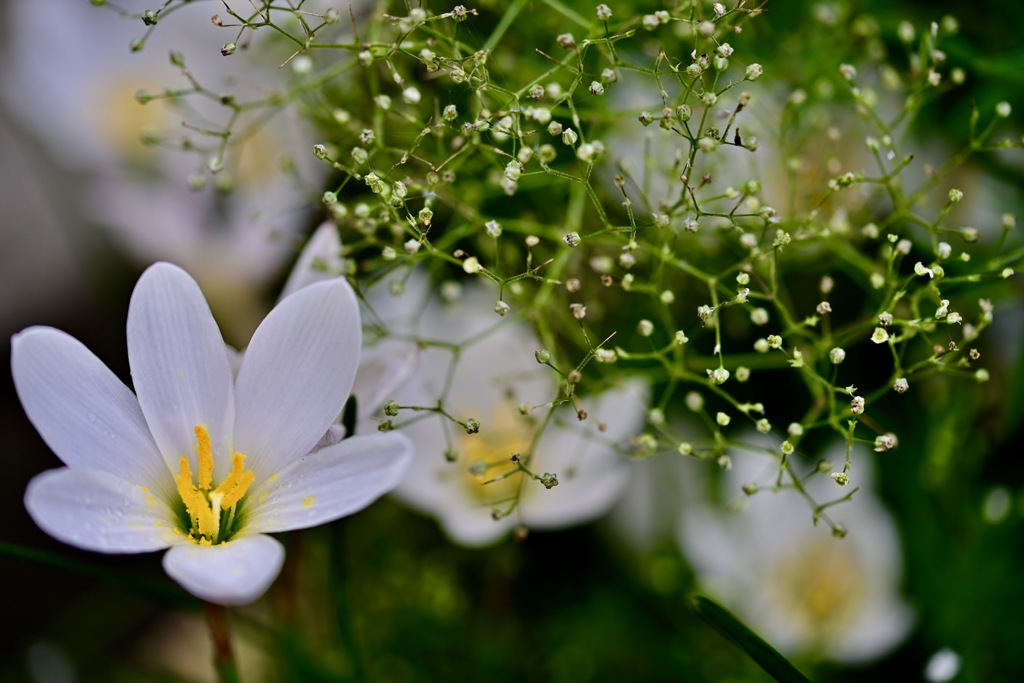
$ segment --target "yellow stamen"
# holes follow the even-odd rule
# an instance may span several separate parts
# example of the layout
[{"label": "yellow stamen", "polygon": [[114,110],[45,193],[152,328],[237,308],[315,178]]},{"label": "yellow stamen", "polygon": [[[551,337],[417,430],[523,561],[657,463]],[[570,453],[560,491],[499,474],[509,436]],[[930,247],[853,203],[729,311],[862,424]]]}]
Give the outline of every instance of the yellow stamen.
[{"label": "yellow stamen", "polygon": [[199,458],[198,484],[193,484],[193,476],[187,455],[180,458],[180,473],[175,479],[178,491],[192,523],[191,538],[201,544],[208,545],[219,542],[222,512],[227,512],[226,525],[230,526],[235,512],[234,507],[242,498],[255,479],[254,473],[244,468],[245,454],[236,452],[232,460],[232,470],[220,485],[211,492],[214,465],[212,449],[208,432],[204,426],[198,424],[195,428]]},{"label": "yellow stamen", "polygon": [[201,425],[196,425],[194,430],[197,441],[199,458],[199,479],[198,488],[205,491],[209,490],[212,482],[214,464],[210,438],[207,429]]},{"label": "yellow stamen", "polygon": [[229,508],[235,505],[242,497],[250,486],[255,481],[255,476],[252,470],[247,470],[242,474],[237,486],[225,495],[222,503],[225,508]]}]

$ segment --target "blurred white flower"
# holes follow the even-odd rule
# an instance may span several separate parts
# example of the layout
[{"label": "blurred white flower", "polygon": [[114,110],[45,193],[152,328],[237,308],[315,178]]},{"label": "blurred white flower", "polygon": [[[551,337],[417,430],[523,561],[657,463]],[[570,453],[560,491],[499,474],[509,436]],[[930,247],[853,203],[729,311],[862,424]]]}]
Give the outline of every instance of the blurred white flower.
[{"label": "blurred white flower", "polygon": [[[706,463],[687,462],[678,541],[704,589],[724,604],[783,653],[846,662],[863,662],[879,657],[897,645],[910,629],[913,614],[898,592],[902,561],[898,533],[892,518],[872,492],[869,457],[857,458],[851,474],[851,484],[861,487],[852,500],[829,509],[828,514],[849,530],[846,538],[835,538],[824,521],[813,527],[809,504],[793,490],[762,490],[749,498],[740,491],[742,486],[753,481],[770,488],[778,473],[778,461],[759,452],[738,450],[730,454],[735,467],[713,482],[705,475],[709,470]],[[828,477],[817,476],[806,482],[809,492],[821,502],[835,499],[842,493]],[[845,446],[839,443],[825,458],[841,463]]]},{"label": "blurred white flower", "polygon": [[[256,287],[274,274],[293,251],[295,233],[309,217],[308,201],[301,191],[319,187],[326,169],[312,157],[311,130],[288,119],[287,110],[262,123],[255,114],[241,116],[234,126],[225,158],[214,152],[221,140],[182,125],[220,131],[235,113],[215,96],[189,95],[166,99],[156,97],[166,90],[190,90],[189,82],[167,56],[172,51],[182,54],[189,71],[209,93],[233,97],[242,104],[285,92],[295,77],[291,70],[273,68],[290,54],[287,46],[268,43],[271,32],[259,32],[260,50],[223,57],[219,49],[233,29],[218,28],[209,21],[209,8],[186,6],[161,18],[142,50],[132,53],[130,44],[147,32],[141,22],[129,21],[106,8],[60,0],[18,0],[5,7],[10,38],[0,88],[0,96],[25,130],[34,135],[56,162],[78,174],[79,182],[46,188],[54,203],[67,202],[87,221],[105,226],[141,263],[169,259],[186,267],[203,287],[222,323],[250,332],[261,312]],[[143,105],[135,97],[142,90],[155,98]],[[183,151],[185,145],[206,151],[200,153]]]},{"label": "blurred white flower", "polygon": [[129,309],[127,335],[134,394],[77,340],[53,328],[33,327],[15,336],[12,345],[12,372],[19,397],[30,420],[66,467],[41,473],[29,484],[24,503],[36,523],[55,538],[80,548],[109,553],[146,552],[169,548],[162,562],[169,575],[195,596],[221,604],[245,604],[261,596],[281,571],[284,547],[268,534],[318,525],[358,511],[395,486],[411,457],[412,444],[401,434],[354,437],[312,453],[346,401],[356,370],[361,340],[357,302],[348,284],[340,278],[307,286],[282,301],[256,330],[236,377],[232,373],[222,337],[196,282],[181,269],[163,262],[148,268],[135,287]]},{"label": "blurred white flower", "polygon": [[[616,452],[642,425],[647,396],[638,382],[612,388],[596,396],[577,398],[577,406],[588,413],[582,422],[569,405],[557,409],[548,425],[543,426],[549,402],[557,397],[554,372],[537,362],[538,342],[524,323],[493,315],[493,293],[472,285],[454,302],[444,307],[432,300],[420,309],[418,337],[428,341],[462,345],[453,366],[450,350],[430,345],[421,352],[413,380],[395,394],[400,405],[436,406],[439,397],[446,396],[443,408],[465,424],[471,419],[480,423],[476,434],[437,414],[403,410],[392,421],[416,443],[416,458],[395,495],[411,506],[438,519],[448,536],[460,545],[481,546],[501,538],[519,524],[531,529],[556,529],[587,522],[605,513],[625,488],[630,474],[630,463]],[[518,454],[526,466],[539,477],[555,475],[544,484],[516,471],[513,454]],[[518,501],[511,513],[494,519],[493,511],[507,512]],[[421,287],[411,287],[410,299],[423,292]],[[407,303],[394,304],[408,310]]]}]

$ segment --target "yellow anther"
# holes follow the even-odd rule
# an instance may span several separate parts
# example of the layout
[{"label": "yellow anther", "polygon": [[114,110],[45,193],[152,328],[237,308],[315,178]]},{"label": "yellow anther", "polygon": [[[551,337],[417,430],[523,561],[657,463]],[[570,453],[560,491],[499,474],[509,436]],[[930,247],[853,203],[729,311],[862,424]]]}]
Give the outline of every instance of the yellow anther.
[{"label": "yellow anther", "polygon": [[255,476],[252,470],[245,470],[242,474],[236,486],[223,497],[222,504],[224,508],[229,508],[235,505],[242,497],[246,492],[249,487],[255,480]]},{"label": "yellow anther", "polygon": [[194,429],[198,447],[199,463],[199,477],[198,488],[205,491],[209,489],[212,483],[214,464],[210,438],[207,429],[202,425],[197,425]]},{"label": "yellow anther", "polygon": [[244,461],[246,456],[242,453],[236,452],[232,460],[232,469],[228,475],[215,490],[215,492],[226,493],[235,487],[240,479],[244,470]]}]

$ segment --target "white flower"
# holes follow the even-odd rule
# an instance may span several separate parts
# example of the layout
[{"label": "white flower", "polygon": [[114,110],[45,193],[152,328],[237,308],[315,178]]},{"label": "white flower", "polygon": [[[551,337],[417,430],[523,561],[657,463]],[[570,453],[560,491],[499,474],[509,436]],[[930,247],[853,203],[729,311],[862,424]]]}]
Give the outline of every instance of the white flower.
[{"label": "white flower", "polygon": [[107,553],[146,552],[169,548],[162,562],[168,574],[196,597],[221,604],[244,604],[255,600],[268,588],[283,566],[282,544],[266,534],[318,525],[360,510],[397,484],[411,456],[411,444],[400,434],[357,436],[311,453],[345,403],[356,372],[361,336],[356,299],[345,280],[334,279],[306,286],[280,302],[255,332],[235,378],[221,336],[197,283],[180,268],[162,262],[147,269],[134,289],[128,314],[127,341],[135,394],[77,340],[53,328],[33,327],[13,337],[12,371],[18,395],[30,420],[66,467],[39,474],[30,484],[24,501],[31,516],[48,534],[77,547]]},{"label": "white flower", "polygon": [[[870,460],[857,458],[849,476],[860,489],[851,501],[829,508],[828,514],[848,530],[846,538],[834,538],[824,521],[814,525],[809,504],[792,490],[770,491],[778,475],[778,461],[764,456],[763,452],[737,450],[730,453],[734,469],[720,474],[720,498],[712,495],[707,463],[687,462],[683,485],[684,510],[680,513],[679,541],[703,588],[720,600],[773,645],[788,655],[811,655],[844,662],[864,662],[880,656],[899,643],[909,630],[913,614],[897,593],[901,570],[900,544],[895,524],[871,490]],[[822,502],[839,497],[833,480],[820,475],[804,481],[810,493]],[[754,496],[745,496],[740,487],[754,481],[763,489]],[[845,445],[837,444],[826,460],[843,461]],[[735,515],[725,511],[731,499],[742,507]]]},{"label": "white flower", "polygon": [[[432,301],[422,307],[418,337],[428,340],[462,344],[447,394],[443,393],[452,354],[434,346],[423,350],[414,380],[395,397],[403,405],[433,406],[443,396],[445,410],[466,424],[471,418],[480,424],[475,434],[439,415],[417,416],[401,414],[394,421],[417,445],[416,459],[394,495],[411,506],[436,518],[454,542],[479,547],[501,538],[519,524],[532,529],[555,529],[582,523],[604,514],[625,488],[630,474],[630,463],[613,449],[642,428],[646,404],[644,392],[636,385],[613,388],[597,396],[576,397],[576,406],[588,412],[582,422],[570,406],[559,407],[534,444],[550,403],[559,394],[553,370],[537,363],[534,351],[541,346],[527,327],[519,321],[493,316],[493,294],[481,287],[468,287],[460,300],[446,309]],[[536,476],[556,475],[557,485],[549,488],[519,471],[510,457],[515,453]],[[519,503],[506,515],[494,520],[493,511],[509,511],[518,495]]]},{"label": "white flower", "polygon": [[[207,89],[236,96],[237,101],[263,99],[292,87],[295,76],[288,71],[265,67],[242,51],[226,59],[219,54],[227,30],[213,25],[204,9],[190,6],[163,18],[140,52],[129,52],[129,44],[142,34],[137,24],[88,3],[42,0],[10,4],[10,59],[3,65],[0,96],[9,110],[61,165],[77,171],[81,179],[72,188],[53,179],[43,185],[53,203],[67,204],[87,222],[103,226],[142,263],[167,259],[184,265],[202,285],[223,327],[236,326],[248,335],[260,318],[261,308],[257,286],[276,274],[296,246],[291,238],[308,219],[300,187],[316,186],[330,169],[307,152],[313,144],[304,128],[278,119],[273,126],[257,125],[258,114],[243,116],[235,125],[228,153],[221,158],[213,151],[219,143],[181,127],[184,120],[207,129],[225,125],[235,113],[213,98],[192,95],[175,98],[176,105],[156,96],[167,90],[188,90],[188,82],[168,60],[169,50],[181,51],[191,73]],[[280,64],[292,51],[274,48],[259,55]],[[142,105],[135,99],[138,90],[147,90],[154,99]],[[210,148],[209,155],[181,151],[186,138],[195,150]],[[206,185],[201,191],[189,190],[190,176]],[[143,145],[140,137],[159,136],[159,145]],[[195,170],[211,161],[220,173]],[[287,109],[279,114],[287,119],[296,114]],[[213,189],[224,184],[230,193]]]}]

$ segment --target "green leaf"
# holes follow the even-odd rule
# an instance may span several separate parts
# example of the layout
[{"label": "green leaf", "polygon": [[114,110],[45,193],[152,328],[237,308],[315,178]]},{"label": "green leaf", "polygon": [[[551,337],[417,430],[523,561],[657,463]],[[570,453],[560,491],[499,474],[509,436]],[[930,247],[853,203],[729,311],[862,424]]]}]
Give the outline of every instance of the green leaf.
[{"label": "green leaf", "polygon": [[781,683],[810,683],[809,679],[802,674],[799,670],[768,643],[740,621],[731,613],[723,607],[706,597],[697,595],[691,598],[695,611],[723,636],[746,652],[765,672]]}]

